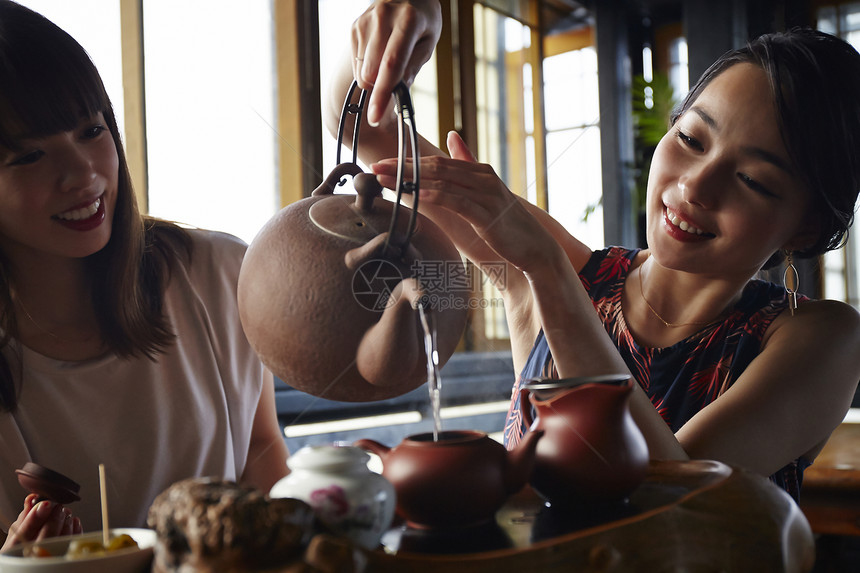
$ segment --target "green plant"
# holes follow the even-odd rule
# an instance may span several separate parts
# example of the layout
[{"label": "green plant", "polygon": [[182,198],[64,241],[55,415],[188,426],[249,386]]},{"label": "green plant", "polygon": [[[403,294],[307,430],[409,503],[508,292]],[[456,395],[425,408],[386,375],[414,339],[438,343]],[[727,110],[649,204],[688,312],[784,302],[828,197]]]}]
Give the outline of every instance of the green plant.
[{"label": "green plant", "polygon": [[646,81],[643,75],[634,76],[632,84],[632,107],[634,138],[634,160],[635,186],[634,209],[638,212],[644,209],[647,190],[647,182],[652,156],[657,145],[667,131],[671,113],[677,102],[672,84],[667,76],[662,74],[654,74],[650,82]]},{"label": "green plant", "polygon": [[[650,82],[645,80],[643,75],[634,76],[632,83],[632,110],[634,137],[634,161],[632,167],[634,175],[633,203],[634,217],[638,218],[640,213],[644,213],[647,191],[647,180],[654,149],[667,131],[671,113],[677,103],[673,87],[668,77],[663,74],[654,74]],[[601,204],[602,200],[588,206],[583,215],[583,221]],[[644,235],[644,229],[640,229],[640,234]]]}]

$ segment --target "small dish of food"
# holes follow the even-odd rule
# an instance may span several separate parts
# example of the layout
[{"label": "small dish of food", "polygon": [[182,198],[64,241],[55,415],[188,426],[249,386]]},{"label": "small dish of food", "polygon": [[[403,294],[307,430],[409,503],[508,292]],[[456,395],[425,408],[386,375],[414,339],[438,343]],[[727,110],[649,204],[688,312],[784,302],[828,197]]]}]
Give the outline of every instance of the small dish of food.
[{"label": "small dish of food", "polygon": [[153,556],[153,549],[156,543],[156,532],[149,529],[127,528],[111,529],[107,550],[102,542],[103,534],[99,531],[85,534],[52,538],[37,542],[17,545],[0,554],[0,570],[4,573],[35,573],[40,572],[73,573],[127,573],[150,572]]}]

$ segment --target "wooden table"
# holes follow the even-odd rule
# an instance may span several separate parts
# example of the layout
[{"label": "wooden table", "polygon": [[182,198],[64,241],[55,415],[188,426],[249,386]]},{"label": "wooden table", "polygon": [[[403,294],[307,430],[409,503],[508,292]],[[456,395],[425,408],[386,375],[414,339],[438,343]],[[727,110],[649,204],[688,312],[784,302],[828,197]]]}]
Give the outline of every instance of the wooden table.
[{"label": "wooden table", "polygon": [[800,497],[800,504],[815,533],[845,536],[860,536],[860,423],[842,423],[833,433],[828,442],[811,467],[805,471],[803,485]]},{"label": "wooden table", "polygon": [[557,571],[608,572],[628,571],[659,572],[692,571],[783,571],[794,572],[811,571],[816,553],[812,533],[805,517],[789,496],[762,477],[713,461],[653,462],[646,480],[625,502],[612,507],[602,506],[556,516],[529,488],[512,497],[496,515],[496,522],[481,528],[420,533],[401,528],[390,531],[382,540],[386,549],[366,553],[369,571],[418,573],[428,571],[463,572],[490,571],[497,572]]}]

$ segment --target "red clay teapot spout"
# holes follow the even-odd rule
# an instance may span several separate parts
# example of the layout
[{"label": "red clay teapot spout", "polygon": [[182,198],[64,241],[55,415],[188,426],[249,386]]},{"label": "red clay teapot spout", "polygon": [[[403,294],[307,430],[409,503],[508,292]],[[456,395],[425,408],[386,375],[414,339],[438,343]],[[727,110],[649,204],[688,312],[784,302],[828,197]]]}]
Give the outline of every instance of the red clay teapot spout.
[{"label": "red clay teapot spout", "polygon": [[530,432],[514,451],[510,452],[483,432],[457,430],[440,432],[438,441],[434,441],[432,433],[419,434],[407,437],[396,447],[390,448],[373,440],[366,439],[357,441],[355,445],[379,455],[383,464],[383,475],[393,484],[397,495],[397,512],[410,526],[418,528],[461,527],[483,524],[491,520],[508,497],[521,489],[527,482],[532,469],[536,448],[542,432]]},{"label": "red clay teapot spout", "polygon": [[[537,448],[531,486],[553,505],[567,506],[588,503],[620,500],[629,494],[644,480],[649,462],[649,453],[643,434],[633,419],[629,409],[629,400],[635,381],[628,375],[610,375],[583,378],[553,379],[533,379],[524,384],[520,394],[524,419],[530,428],[528,432],[541,431],[546,433]],[[534,421],[529,402],[538,413]]]},{"label": "red clay teapot spout", "polygon": [[544,431],[540,431],[529,432],[513,450],[508,451],[507,457],[505,458],[506,466],[504,473],[507,493],[511,495],[518,492],[528,483],[533,471],[538,441],[544,434]]}]

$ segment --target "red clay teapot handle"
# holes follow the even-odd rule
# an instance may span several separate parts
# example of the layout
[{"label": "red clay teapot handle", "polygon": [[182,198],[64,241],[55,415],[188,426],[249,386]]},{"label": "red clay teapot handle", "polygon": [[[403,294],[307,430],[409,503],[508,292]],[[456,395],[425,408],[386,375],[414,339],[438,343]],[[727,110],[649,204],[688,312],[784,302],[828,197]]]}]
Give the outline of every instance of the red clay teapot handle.
[{"label": "red clay teapot handle", "polygon": [[379,456],[384,461],[386,457],[391,450],[391,448],[372,439],[359,439],[352,444],[354,446],[373,453]]},{"label": "red clay teapot handle", "polygon": [[364,172],[356,163],[341,163],[336,165],[323,182],[312,192],[312,196],[331,195],[334,193],[335,187],[339,185],[344,176],[349,175],[355,176]]}]

